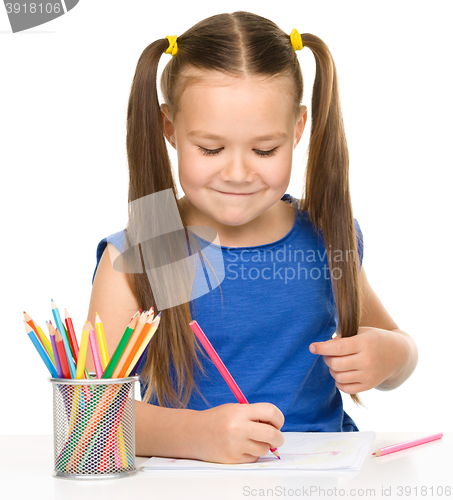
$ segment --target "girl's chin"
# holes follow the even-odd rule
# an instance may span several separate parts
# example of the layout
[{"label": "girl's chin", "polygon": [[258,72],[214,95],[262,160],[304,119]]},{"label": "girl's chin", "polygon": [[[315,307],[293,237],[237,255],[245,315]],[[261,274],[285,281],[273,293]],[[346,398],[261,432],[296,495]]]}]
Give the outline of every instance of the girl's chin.
[{"label": "girl's chin", "polygon": [[217,214],[212,217],[215,221],[223,225],[230,226],[241,226],[246,224],[252,220],[250,217],[246,217],[245,214],[232,214],[224,213],[222,214]]}]

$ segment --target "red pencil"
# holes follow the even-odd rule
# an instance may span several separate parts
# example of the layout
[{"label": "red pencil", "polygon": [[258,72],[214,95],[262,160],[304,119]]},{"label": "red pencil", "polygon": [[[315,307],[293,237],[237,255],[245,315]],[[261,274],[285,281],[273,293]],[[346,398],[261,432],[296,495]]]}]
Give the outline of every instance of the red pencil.
[{"label": "red pencil", "polygon": [[[217,353],[212,345],[199,325],[194,319],[189,324],[198,339],[203,346],[218,370],[238,400],[239,403],[244,404],[249,404],[247,400],[238,386]],[[280,458],[277,448],[270,448],[270,450],[279,460]]]},{"label": "red pencil", "polygon": [[67,310],[65,308],[65,321],[68,333],[69,338],[74,356],[75,360],[76,365],[78,360],[78,355],[79,349],[74,329],[72,320]]}]

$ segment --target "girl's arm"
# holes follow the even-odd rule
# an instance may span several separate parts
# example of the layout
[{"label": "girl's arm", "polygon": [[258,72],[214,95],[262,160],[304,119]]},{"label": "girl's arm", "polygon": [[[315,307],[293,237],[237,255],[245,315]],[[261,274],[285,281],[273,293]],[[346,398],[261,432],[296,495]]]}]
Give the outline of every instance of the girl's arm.
[{"label": "girl's arm", "polygon": [[[278,408],[269,403],[259,403],[246,405],[236,404],[227,404],[202,411],[167,408],[136,401],[135,405],[136,441],[136,455],[197,459],[223,463],[253,462],[273,448],[281,446],[283,442],[283,435],[279,430],[284,422],[284,417]],[[120,252],[110,243],[102,256],[94,279],[88,315],[94,327],[97,312],[103,323],[108,354],[112,356],[131,318],[138,311],[139,306],[127,282],[125,274],[114,269],[111,258],[116,258]],[[94,371],[94,365],[90,354],[86,364],[88,371]]]},{"label": "girl's arm", "polygon": [[337,337],[328,341],[310,344],[310,350],[313,354],[322,355],[338,388],[345,393],[356,394],[374,388],[381,390],[391,390],[401,385],[413,372],[418,362],[418,352],[414,340],[406,333],[400,330],[383,305],[371,287],[367,279],[363,266],[359,275],[363,293],[361,322],[356,336],[342,338],[339,330]]}]

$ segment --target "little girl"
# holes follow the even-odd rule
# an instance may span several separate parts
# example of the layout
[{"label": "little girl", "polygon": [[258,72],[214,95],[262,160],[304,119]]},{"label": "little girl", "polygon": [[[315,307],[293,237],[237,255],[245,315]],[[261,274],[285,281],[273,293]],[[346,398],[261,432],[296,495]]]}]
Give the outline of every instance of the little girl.
[{"label": "little girl", "polygon": [[[172,189],[184,228],[202,225],[217,232],[226,272],[222,282],[194,300],[162,310],[160,325],[148,348],[146,362],[139,367],[142,401],[136,403],[136,450],[139,455],[198,459],[222,463],[252,462],[283,443],[283,431],[358,431],[356,424],[343,410],[341,390],[360,403],[357,393],[372,389],[391,390],[402,384],[414,371],[418,356],[414,339],[398,328],[368,283],[362,263],[363,245],[361,229],[352,214],[348,175],[348,150],[343,126],[335,65],[326,44],[316,36],[293,31],[289,36],[269,20],[245,11],[206,18],[179,37],[171,36],[155,41],[144,50],[138,62],[130,94],[127,119],[127,150],[130,175],[129,202]],[[131,317],[138,309],[159,311],[146,273],[118,272],[111,263],[124,249],[134,221],[130,218],[127,229],[100,241],[88,317],[93,322],[96,311],[103,319],[109,354],[113,353]],[[311,112],[312,116],[304,198],[297,199],[285,193],[290,181],[293,150],[300,141],[307,119],[307,107],[302,105],[303,81],[296,51],[308,47],[317,61]],[[210,360],[199,347],[188,323],[196,319],[250,403],[239,404]],[[165,139],[177,152],[180,183],[186,196],[178,199]],[[161,87],[165,102],[160,107],[156,87],[157,68],[162,53],[173,55],[162,74]],[[204,248],[208,242],[190,232],[191,240]]]}]

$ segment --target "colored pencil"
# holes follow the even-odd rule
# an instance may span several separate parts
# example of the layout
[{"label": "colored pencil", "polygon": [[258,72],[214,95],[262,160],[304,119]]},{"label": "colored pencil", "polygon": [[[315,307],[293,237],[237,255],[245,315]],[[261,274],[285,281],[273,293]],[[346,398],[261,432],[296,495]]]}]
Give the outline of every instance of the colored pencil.
[{"label": "colored pencil", "polygon": [[[198,339],[206,351],[235,396],[240,404],[248,404],[247,400],[239,388],[231,375],[220,358],[204,333],[198,324],[197,321],[193,320],[189,324]],[[271,448],[270,450],[276,457],[280,459],[277,448]]]},{"label": "colored pencil", "polygon": [[89,338],[89,331],[88,320],[84,326],[82,332],[80,347],[78,358],[76,374],[76,379],[83,379],[83,374],[85,367],[87,351]]},{"label": "colored pencil", "polygon": [[59,378],[64,378],[64,377],[61,365],[58,354],[57,346],[56,343],[54,329],[52,332],[51,326],[50,324],[46,322],[51,340],[51,343],[54,354],[55,365]]},{"label": "colored pencil", "polygon": [[47,352],[47,353],[55,365],[55,361],[51,344],[42,330],[26,312],[23,312],[25,320],[32,328],[43,346]]},{"label": "colored pencil", "polygon": [[123,397],[121,404],[117,409],[117,413],[105,446],[99,465],[99,470],[104,470],[108,465],[109,458],[112,448],[116,448],[115,457],[116,466],[120,469],[121,465],[118,459],[118,448],[120,448],[121,461],[124,466],[127,466],[127,458],[121,424],[121,419],[127,400],[128,399]]},{"label": "colored pencil", "polygon": [[104,371],[109,362],[109,357],[106,344],[104,331],[102,322],[97,312],[96,313],[95,326],[99,345],[101,354],[102,364],[103,369]]},{"label": "colored pencil", "polygon": [[59,376],[54,365],[51,360],[47,352],[42,345],[33,329],[29,324],[24,321],[24,323],[27,334],[38,352],[38,353],[45,364],[50,373],[53,378],[59,378]]},{"label": "colored pencil", "polygon": [[58,355],[60,361],[61,367],[63,373],[63,377],[66,378],[71,379],[72,377],[69,367],[68,359],[67,358],[62,337],[58,329],[55,329],[50,323],[50,328],[54,329],[54,332]]},{"label": "colored pencil", "polygon": [[56,330],[51,321],[46,322],[49,332],[49,334],[54,336],[55,343],[56,347],[56,356],[60,362],[60,366],[62,375],[62,378],[71,378],[69,370],[69,366],[67,362],[66,354],[61,340],[61,336],[57,335],[58,330]]},{"label": "colored pencil", "polygon": [[135,359],[138,360],[143,350],[137,355],[137,353],[140,349],[148,335],[151,329],[154,316],[154,308],[152,307],[149,312],[146,322],[143,328],[136,339],[134,344],[125,360],[123,367],[119,375],[119,378],[127,377],[134,366],[133,362]]},{"label": "colored pencil", "polygon": [[129,465],[128,461],[127,452],[125,445],[123,432],[121,422],[120,423],[118,427],[117,438],[117,442],[120,456],[123,467],[127,467]]},{"label": "colored pencil", "polygon": [[103,374],[102,378],[111,378],[111,377],[126,346],[131,337],[137,322],[138,318],[135,316],[129,323],[110,361]]},{"label": "colored pencil", "polygon": [[112,378],[120,378],[120,374],[121,372],[125,373],[127,368],[125,365],[125,363],[144,327],[147,321],[147,315],[145,310],[140,316],[133,332],[130,339],[127,344],[122,354],[114,371],[113,370]]},{"label": "colored pencil", "polygon": [[[69,332],[68,339],[69,337],[70,346],[73,353],[74,360],[76,365],[77,370],[78,355],[79,351],[79,347],[73,324],[72,319],[70,315],[65,308],[65,321],[67,328],[66,332]],[[89,374],[86,368],[84,370],[84,374],[83,378],[91,379],[90,378]]]},{"label": "colored pencil", "polygon": [[72,432],[76,425],[77,421],[82,409],[80,403],[82,388],[90,390],[85,386],[76,385],[74,388],[71,408],[70,412],[69,427],[69,431]]},{"label": "colored pencil", "polygon": [[[141,359],[142,355],[144,355],[147,348],[159,325],[161,317],[161,311],[157,316],[151,323],[152,324],[147,324],[141,334],[145,333],[144,338],[138,339],[137,343],[138,347],[136,352],[134,356],[131,361],[127,360],[126,365],[128,367],[124,375],[124,376],[128,377],[139,364]],[[132,351],[131,355],[134,353]]]},{"label": "colored pencil", "polygon": [[72,319],[67,310],[65,308],[65,322],[69,338],[70,344],[71,345],[75,363],[77,364],[78,356],[79,349],[75,333],[73,324]]},{"label": "colored pencil", "polygon": [[[75,378],[76,374],[76,369],[74,361],[72,355],[71,351],[65,331],[58,308],[55,302],[51,299],[52,314],[53,314],[56,324],[56,328],[60,333],[63,343],[66,354],[71,376],[69,378]],[[60,358],[60,362],[62,361]]]},{"label": "colored pencil", "polygon": [[95,367],[96,377],[101,379],[104,369],[103,371],[102,365],[101,356],[97,339],[96,333],[93,328],[91,323],[88,319],[87,324],[89,331],[89,338],[90,346]]},{"label": "colored pencil", "polygon": [[443,437],[443,433],[437,433],[437,434],[415,440],[399,443],[378,449],[377,451],[372,454],[378,457],[406,449],[440,439]]}]

